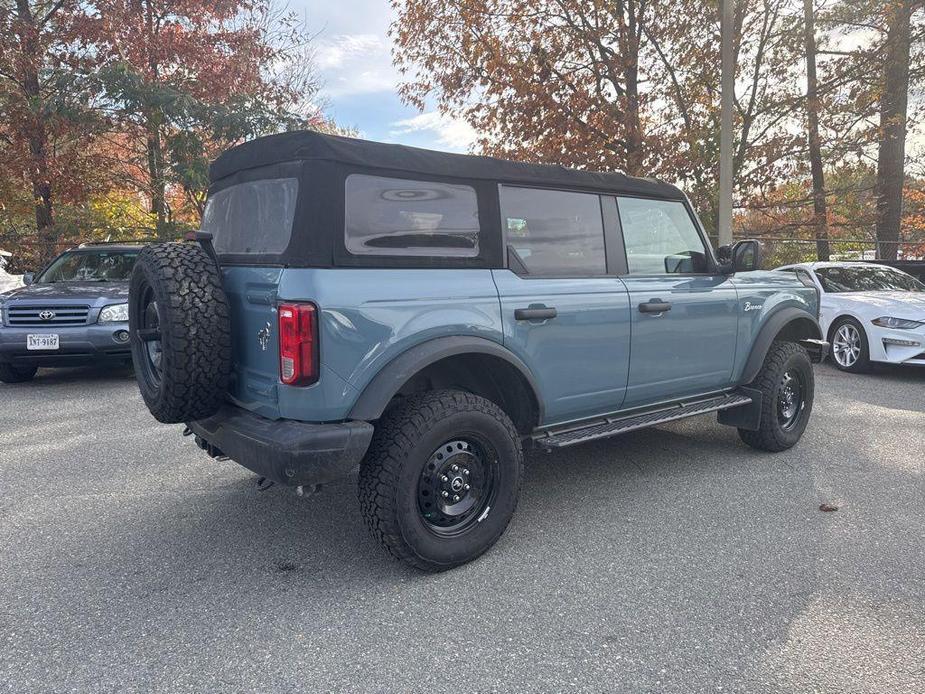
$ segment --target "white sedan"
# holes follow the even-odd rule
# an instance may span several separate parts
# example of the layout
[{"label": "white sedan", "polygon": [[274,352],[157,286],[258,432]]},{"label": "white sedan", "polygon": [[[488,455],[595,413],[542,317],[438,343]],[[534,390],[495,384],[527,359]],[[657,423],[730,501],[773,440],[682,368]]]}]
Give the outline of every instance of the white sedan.
[{"label": "white sedan", "polygon": [[8,260],[13,254],[0,249],[0,293],[2,293],[23,286],[22,275],[13,275],[6,272],[6,267]]},{"label": "white sedan", "polygon": [[806,285],[811,282],[820,293],[820,324],[831,345],[831,356],[836,366],[844,371],[861,372],[869,369],[871,362],[925,365],[925,285],[902,271],[886,266],[868,263],[832,262],[815,262],[783,266],[777,269],[796,273]]}]

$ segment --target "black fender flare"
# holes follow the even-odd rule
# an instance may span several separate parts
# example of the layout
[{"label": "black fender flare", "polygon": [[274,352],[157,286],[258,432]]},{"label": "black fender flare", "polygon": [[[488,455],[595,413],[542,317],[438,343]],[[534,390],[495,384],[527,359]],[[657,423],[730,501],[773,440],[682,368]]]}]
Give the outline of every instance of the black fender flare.
[{"label": "black fender flare", "polygon": [[817,319],[813,314],[805,310],[790,306],[776,310],[765,322],[752,344],[751,351],[745,365],[741,376],[738,380],[739,384],[746,384],[751,382],[757,375],[774,340],[788,325],[793,324],[797,332],[797,340],[802,339],[822,340],[822,332]]},{"label": "black fender flare", "polygon": [[499,358],[511,365],[521,374],[533,392],[538,409],[538,422],[544,421],[544,408],[538,384],[528,366],[514,354],[500,344],[484,338],[473,336],[451,336],[432,339],[413,346],[382,367],[365,387],[351,409],[347,419],[369,421],[378,419],[397,392],[409,379],[429,365],[448,357],[464,354],[482,354]]}]

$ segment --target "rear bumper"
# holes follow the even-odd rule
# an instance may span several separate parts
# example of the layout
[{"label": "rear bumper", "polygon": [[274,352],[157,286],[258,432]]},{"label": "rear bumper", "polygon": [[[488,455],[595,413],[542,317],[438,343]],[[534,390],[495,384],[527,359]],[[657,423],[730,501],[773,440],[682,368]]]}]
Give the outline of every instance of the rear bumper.
[{"label": "rear bumper", "polygon": [[[114,336],[117,331],[129,329],[127,323],[109,323],[80,326],[52,326],[20,327],[0,326],[0,362],[11,363],[18,366],[71,366],[109,360],[124,360],[132,358],[128,342],[118,342]],[[28,335],[54,333],[59,335],[59,350],[29,351],[26,346]]]},{"label": "rear bumper", "polygon": [[197,438],[197,443],[213,456],[225,455],[241,465],[274,482],[292,486],[321,484],[335,480],[348,474],[360,461],[365,454],[373,434],[373,427],[369,422],[356,421],[328,424],[317,424],[288,420],[270,420],[238,407],[227,405],[211,417],[187,424]]}]

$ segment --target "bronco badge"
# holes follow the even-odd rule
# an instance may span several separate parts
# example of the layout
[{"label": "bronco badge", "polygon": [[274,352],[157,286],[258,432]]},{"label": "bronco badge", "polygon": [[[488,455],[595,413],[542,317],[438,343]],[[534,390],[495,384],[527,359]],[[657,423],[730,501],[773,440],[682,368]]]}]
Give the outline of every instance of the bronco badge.
[{"label": "bronco badge", "polygon": [[269,322],[267,322],[264,327],[257,332],[257,340],[262,352],[263,351],[266,351],[268,346],[270,335],[271,326]]}]

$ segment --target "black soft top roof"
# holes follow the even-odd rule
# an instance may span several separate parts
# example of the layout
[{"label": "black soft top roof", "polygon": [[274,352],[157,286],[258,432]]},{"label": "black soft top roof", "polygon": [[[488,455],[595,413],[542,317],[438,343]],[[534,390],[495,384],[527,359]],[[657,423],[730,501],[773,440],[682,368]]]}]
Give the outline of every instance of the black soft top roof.
[{"label": "black soft top roof", "polygon": [[651,179],[631,177],[624,174],[582,171],[556,166],[521,163],[489,157],[447,153],[418,148],[322,134],[311,131],[294,131],[258,138],[230,149],[219,156],[210,166],[210,176],[213,183],[240,171],[289,161],[322,160],[404,172],[556,187],[591,189],[604,192],[633,194],[670,199],[683,199],[683,194],[675,186]]}]

